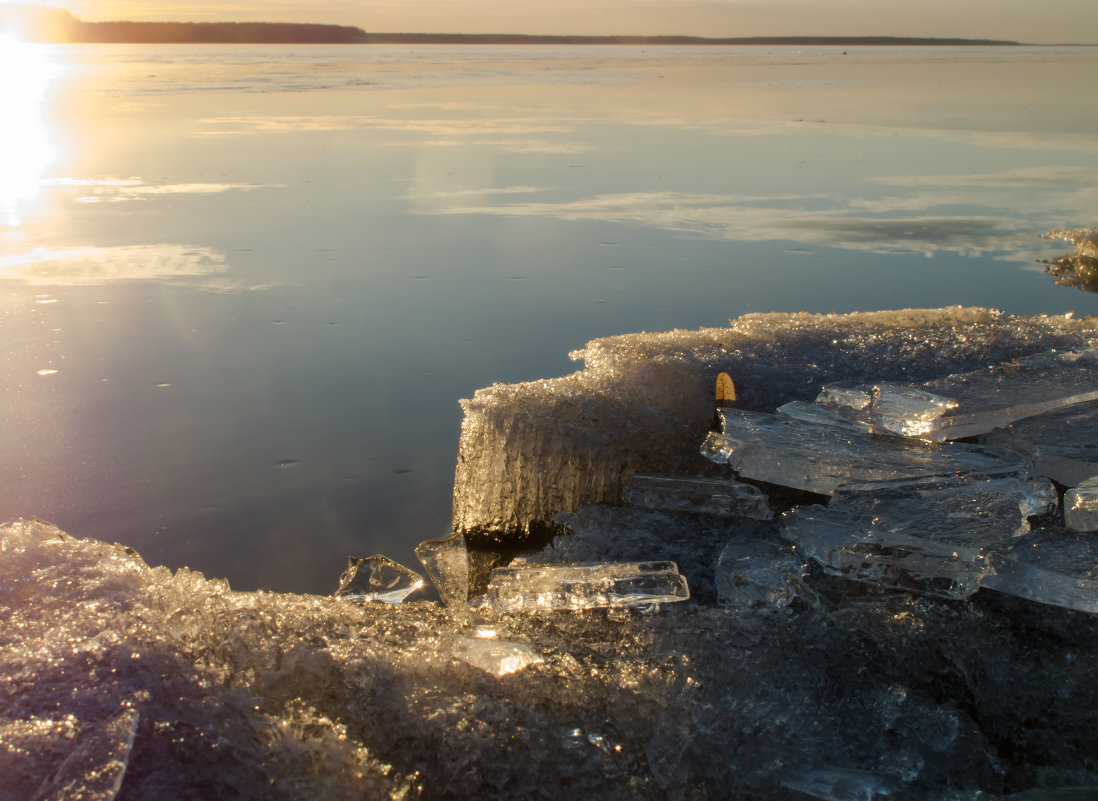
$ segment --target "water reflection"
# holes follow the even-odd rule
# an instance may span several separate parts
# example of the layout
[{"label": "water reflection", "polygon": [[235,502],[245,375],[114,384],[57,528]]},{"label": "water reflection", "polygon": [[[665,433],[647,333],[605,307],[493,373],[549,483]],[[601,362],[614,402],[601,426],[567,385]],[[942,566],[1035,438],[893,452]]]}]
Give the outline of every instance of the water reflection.
[{"label": "water reflection", "polygon": [[37,248],[27,253],[0,257],[0,278],[15,279],[33,286],[70,286],[93,285],[119,281],[189,279],[214,275],[226,271],[225,255],[209,248],[172,244],[155,244],[98,248],[93,246],[63,249]]},{"label": "water reflection", "polygon": [[3,123],[0,127],[0,224],[18,227],[22,222],[22,207],[38,196],[45,171],[57,158],[57,147],[45,119],[44,108],[48,87],[61,70],[53,58],[53,50],[47,46],[22,43],[7,33],[0,36],[0,107]]}]

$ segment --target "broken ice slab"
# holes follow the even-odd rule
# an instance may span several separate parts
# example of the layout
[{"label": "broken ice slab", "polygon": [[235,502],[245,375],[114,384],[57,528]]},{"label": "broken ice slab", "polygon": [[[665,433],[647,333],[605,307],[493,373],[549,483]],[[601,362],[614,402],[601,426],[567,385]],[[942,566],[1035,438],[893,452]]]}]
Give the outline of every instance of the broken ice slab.
[{"label": "broken ice slab", "polygon": [[117,796],[127,769],[140,717],[139,711],[127,702],[119,713],[102,724],[93,727],[84,735],[75,748],[50,776],[46,778],[33,796],[36,801],[47,799],[93,801],[113,801]]},{"label": "broken ice slab", "polygon": [[468,602],[470,582],[469,557],[463,534],[456,533],[447,537],[425,541],[416,546],[415,553],[426,569],[444,603],[451,607],[463,606]]},{"label": "broken ice slab", "polygon": [[1046,479],[1031,480],[1006,470],[998,474],[980,475],[975,474],[875,482],[841,487],[826,506],[801,506],[786,515],[782,535],[830,573],[856,581],[954,599],[964,598],[975,592],[990,569],[990,554],[1009,548],[1013,540],[1029,532],[1028,518],[1056,509],[1057,495],[1054,486]]},{"label": "broken ice slab", "polygon": [[629,478],[623,491],[622,498],[627,504],[652,509],[693,512],[723,517],[745,517],[769,521],[773,516],[766,496],[755,486],[727,479],[712,479],[700,477],[682,477],[634,474]]},{"label": "broken ice slab", "polygon": [[1065,529],[1048,528],[1036,530],[1018,539],[1008,548],[993,557],[994,571],[985,577],[982,586],[1037,602],[1098,614],[1098,535]]},{"label": "broken ice slab", "polygon": [[[1074,351],[1047,351],[973,372],[952,375],[920,384],[881,383],[871,387],[824,387],[817,399],[819,404],[842,415],[870,424],[876,432],[940,441],[978,435],[1018,420],[1098,398],[1098,349],[1088,348]],[[863,403],[862,396],[869,396],[869,404]]]},{"label": "broken ice slab", "polygon": [[1098,477],[1094,477],[1083,482],[1066,493],[1064,500],[1064,515],[1066,527],[1079,531],[1098,531]]},{"label": "broken ice slab", "polygon": [[730,606],[748,608],[778,609],[788,607],[795,597],[805,570],[804,562],[795,555],[791,548],[767,540],[745,537],[737,537],[730,540],[720,555],[716,571],[716,582],[719,601]]},{"label": "broken ice slab", "polygon": [[702,447],[702,454],[714,462],[728,464],[741,476],[784,486],[830,495],[842,484],[1001,469],[1009,466],[1025,471],[1029,462],[1022,455],[1003,450],[955,443],[930,444],[914,440],[874,437],[838,426],[809,423],[779,415],[726,409],[722,413],[724,433],[711,432]]},{"label": "broken ice slab", "polygon": [[348,567],[341,576],[334,597],[351,601],[375,601],[387,603],[399,603],[412,593],[424,586],[424,580],[421,575],[382,555],[378,554],[367,558],[348,557]]},{"label": "broken ice slab", "polygon": [[494,676],[500,677],[518,672],[533,664],[543,663],[544,659],[540,653],[529,644],[513,640],[497,638],[495,631],[489,634],[479,633],[475,636],[459,636],[453,641],[451,649],[455,656],[469,664]]},{"label": "broken ice slab", "polygon": [[1089,402],[1017,421],[980,437],[980,444],[1005,448],[1030,456],[1038,472],[1068,487],[1074,487],[1093,476],[1098,476],[1098,402]]},{"label": "broken ice slab", "polygon": [[689,600],[690,595],[687,580],[680,574],[674,562],[586,563],[566,565],[528,564],[498,568],[492,571],[485,600],[501,612],[532,612],[640,606]]}]

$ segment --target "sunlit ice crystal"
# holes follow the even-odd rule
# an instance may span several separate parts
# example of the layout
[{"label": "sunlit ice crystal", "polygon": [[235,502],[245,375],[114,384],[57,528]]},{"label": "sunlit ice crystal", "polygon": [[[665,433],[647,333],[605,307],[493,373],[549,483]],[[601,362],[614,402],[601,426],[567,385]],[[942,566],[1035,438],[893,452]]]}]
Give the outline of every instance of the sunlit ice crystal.
[{"label": "sunlit ice crystal", "polygon": [[387,603],[400,603],[411,594],[424,586],[424,580],[421,575],[382,555],[378,554],[367,558],[348,557],[348,567],[341,576],[334,597],[352,601],[375,601]]},{"label": "sunlit ice crystal", "polygon": [[[816,399],[823,406],[844,415],[871,424],[876,431],[940,441],[978,435],[1018,420],[1098,398],[1098,348],[1084,348],[1079,350],[1047,351],[975,371],[955,374],[919,384],[879,383],[871,387],[825,388]],[[862,405],[861,397],[867,393],[871,398],[869,406]]]},{"label": "sunlit ice crystal", "polygon": [[980,444],[1009,449],[1030,456],[1038,472],[1068,487],[1073,487],[1098,474],[1098,402],[1086,402],[1063,409],[1023,419],[994,430],[980,437]]},{"label": "sunlit ice crystal", "polygon": [[495,632],[487,633],[482,629],[473,636],[459,636],[453,640],[451,650],[455,656],[468,664],[494,676],[500,677],[516,673],[531,665],[543,663],[545,659],[532,645],[516,640],[498,637]]},{"label": "sunlit ice crystal", "polygon": [[586,563],[567,565],[533,564],[496,568],[492,572],[485,601],[501,612],[535,612],[640,606],[688,600],[690,596],[688,584],[673,562],[631,562],[627,563]]},{"label": "sunlit ice crystal", "polygon": [[946,598],[964,598],[975,592],[990,569],[990,555],[1010,547],[1013,540],[1029,532],[1028,518],[1054,510],[1058,499],[1053,485],[1046,479],[1034,479],[1008,471],[997,474],[974,474],[864,483],[840,487],[827,506],[801,506],[786,515],[782,532],[798,549],[836,576],[889,588],[909,590]]},{"label": "sunlit ice crystal", "polygon": [[1014,466],[1022,469],[1029,463],[1023,456],[1004,450],[954,443],[933,444],[895,438],[876,437],[838,426],[805,422],[784,416],[740,410],[722,411],[723,433],[710,432],[701,449],[703,455],[712,461],[727,464],[742,477],[829,495],[843,484],[949,474],[965,471],[984,471]]},{"label": "sunlit ice crystal", "polygon": [[1098,477],[1093,477],[1083,482],[1066,493],[1064,500],[1064,510],[1065,524],[1072,529],[1089,532],[1098,530]]},{"label": "sunlit ice crystal", "polygon": [[787,418],[809,423],[838,426],[861,431],[867,433],[872,429],[869,424],[856,420],[850,419],[817,404],[804,401],[792,401],[780,406],[776,409],[777,414]]},{"label": "sunlit ice crystal", "polygon": [[416,546],[415,553],[425,567],[441,598],[447,606],[456,607],[464,606],[468,602],[470,583],[469,554],[463,534],[455,533],[447,537],[425,541]]},{"label": "sunlit ice crystal", "polygon": [[982,587],[1046,604],[1098,614],[1098,535],[1059,528],[1048,528],[1036,530],[1018,539],[1009,548],[993,556],[994,571],[984,578]]},{"label": "sunlit ice crystal", "polygon": [[757,487],[737,481],[720,479],[635,474],[629,478],[623,491],[622,499],[625,503],[646,508],[700,513],[723,517],[747,517],[769,521],[773,516],[767,498]]}]

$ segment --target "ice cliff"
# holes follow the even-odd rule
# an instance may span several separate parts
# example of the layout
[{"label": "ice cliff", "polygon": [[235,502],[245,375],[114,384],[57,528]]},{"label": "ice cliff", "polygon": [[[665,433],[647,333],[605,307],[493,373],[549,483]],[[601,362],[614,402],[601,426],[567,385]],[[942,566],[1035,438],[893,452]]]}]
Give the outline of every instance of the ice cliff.
[{"label": "ice cliff", "polygon": [[[774,511],[811,501],[783,524],[755,490],[731,491],[728,470],[699,454],[714,421],[712,385],[719,369],[735,374],[743,418],[816,397],[824,384],[931,380],[1048,350],[1085,347],[1098,338],[1098,320],[1008,316],[975,308],[844,315],[748,315],[725,329],[633,335],[594,341],[577,354],[587,367],[563,379],[482,390],[466,406],[455,492],[455,526],[482,540],[566,530],[542,551],[510,564],[602,562],[674,565],[689,582],[690,600],[651,610],[627,608],[531,613],[519,604],[467,606],[458,592],[447,607],[412,594],[398,604],[355,602],[375,585],[402,598],[417,576],[385,559],[354,559],[334,597],[235,592],[223,581],[146,565],[132,549],[70,536],[39,520],[0,527],[0,799],[513,798],[979,801],[1090,798],[1098,787],[1098,615],[1018,596],[1018,586],[1043,586],[1062,565],[1041,560],[1044,544],[1070,541],[1086,563],[1071,592],[1098,596],[1098,553],[1083,530],[1065,534],[1059,525],[1091,526],[1092,515],[1048,511],[1058,498],[1046,479],[1032,502],[995,505],[1030,550],[989,581],[943,595],[854,573],[873,563],[840,564],[804,558],[797,529],[821,524],[810,516],[865,515],[877,526],[879,493],[847,488],[830,497],[766,487]],[[453,542],[438,539],[418,549],[431,575],[454,568]],[[919,492],[958,491],[957,519],[969,512],[965,481],[948,480]],[[675,496],[673,479],[631,477],[638,472],[706,476]],[[1020,491],[1012,462],[990,480]],[[936,569],[957,555],[915,551]],[[1084,481],[1070,507],[1094,494]],[[1072,471],[1091,457],[1071,451]],[[675,508],[642,508],[652,497]]]}]

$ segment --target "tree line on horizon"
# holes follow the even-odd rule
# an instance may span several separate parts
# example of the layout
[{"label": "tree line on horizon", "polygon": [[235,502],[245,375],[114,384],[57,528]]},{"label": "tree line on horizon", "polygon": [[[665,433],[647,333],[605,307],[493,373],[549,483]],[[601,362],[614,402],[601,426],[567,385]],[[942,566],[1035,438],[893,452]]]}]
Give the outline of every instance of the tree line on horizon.
[{"label": "tree line on horizon", "polygon": [[50,43],[155,43],[352,44],[529,44],[661,45],[776,45],[791,44],[808,46],[901,45],[1018,45],[1012,41],[980,39],[873,36],[813,36],[712,38],[670,35],[634,36],[495,34],[369,33],[358,27],[315,23],[237,22],[136,22],[128,21],[84,22],[64,9],[0,2],[0,33],[9,32],[24,41]]}]

